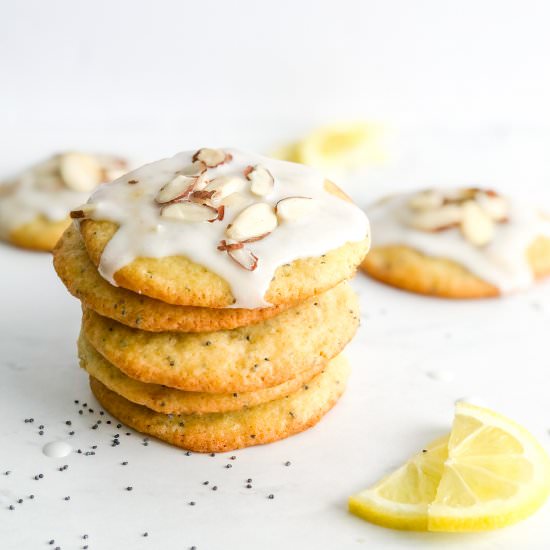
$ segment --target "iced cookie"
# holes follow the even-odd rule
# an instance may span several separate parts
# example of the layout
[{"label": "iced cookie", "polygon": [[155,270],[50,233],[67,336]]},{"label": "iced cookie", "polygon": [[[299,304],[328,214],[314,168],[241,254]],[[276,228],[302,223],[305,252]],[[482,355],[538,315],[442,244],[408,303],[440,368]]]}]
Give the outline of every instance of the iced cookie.
[{"label": "iced cookie", "polygon": [[475,298],[492,297],[526,288],[536,279],[550,274],[550,220],[535,208],[489,190],[474,188],[436,189],[390,197],[366,209],[373,227],[373,247],[361,266],[370,276],[383,282],[413,292],[449,298]]},{"label": "iced cookie", "polygon": [[344,391],[349,369],[347,362],[343,357],[339,356],[327,365],[325,369],[304,387],[291,395],[241,411],[195,415],[167,415],[153,411],[143,406],[135,404],[120,396],[92,377],[90,383],[93,392],[100,403],[109,413],[135,429],[177,446],[194,451],[203,452],[221,452],[276,441],[300,432],[316,424],[332,407]]},{"label": "iced cookie", "polygon": [[352,338],[359,324],[358,300],[348,284],[344,282],[333,289],[260,323],[232,330],[202,333],[152,333],[130,328],[89,311],[84,311],[82,327],[87,339],[108,361],[129,376],[143,382],[161,384],[182,390],[220,393],[252,391],[280,384],[336,356]]},{"label": "iced cookie", "polygon": [[154,332],[167,331],[200,332],[218,330],[226,330],[258,322],[276,315],[292,305],[255,309],[225,308],[214,309],[173,305],[111,285],[100,275],[88,256],[79,232],[76,228],[70,227],[63,235],[54,250],[54,266],[58,275],[68,289],[85,307],[128,326]]},{"label": "iced cookie", "polygon": [[353,204],[341,198],[338,189],[311,168],[245,153],[234,149],[202,149],[183,153],[142,167],[97,190],[86,205],[72,214],[80,220],[80,229],[90,258],[104,278],[111,283],[170,304],[214,308],[234,307],[252,309],[297,302],[329,289],[352,275],[369,248],[368,222],[364,214]]},{"label": "iced cookie", "polygon": [[87,200],[91,192],[103,183],[119,177],[127,170],[126,161],[117,157],[106,155],[91,155],[73,152],[56,155],[32,167],[13,179],[0,185],[0,238],[17,246],[29,249],[51,251],[61,235],[70,223],[70,211]]},{"label": "iced cookie", "polygon": [[144,383],[127,376],[99,354],[81,333],[78,343],[80,365],[93,377],[117,394],[134,403],[143,405],[152,410],[166,414],[200,414],[216,412],[228,412],[241,410],[287,396],[304,387],[325,367],[326,363],[315,364],[311,369],[301,372],[295,377],[281,384],[252,392],[238,392],[210,393],[194,391],[183,391],[158,384]]}]

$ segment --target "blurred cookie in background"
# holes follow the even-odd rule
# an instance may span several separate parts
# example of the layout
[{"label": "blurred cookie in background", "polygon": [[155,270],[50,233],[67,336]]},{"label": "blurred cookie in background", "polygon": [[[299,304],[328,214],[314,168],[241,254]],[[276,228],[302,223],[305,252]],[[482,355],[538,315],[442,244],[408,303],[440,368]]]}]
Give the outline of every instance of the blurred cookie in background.
[{"label": "blurred cookie in background", "polygon": [[128,165],[126,160],[118,156],[77,152],[65,152],[53,156],[31,167],[15,177],[0,183],[0,239],[23,248],[44,251],[51,251],[61,235],[70,223],[70,211],[86,201],[91,193],[101,184],[115,179],[127,171]]},{"label": "blurred cookie in background", "polygon": [[477,188],[431,189],[413,193],[398,194],[382,200],[366,210],[372,225],[372,249],[362,264],[362,269],[373,278],[390,285],[413,292],[447,298],[476,298],[493,297],[527,288],[537,279],[550,274],[550,220],[535,207],[504,196],[492,190]]}]

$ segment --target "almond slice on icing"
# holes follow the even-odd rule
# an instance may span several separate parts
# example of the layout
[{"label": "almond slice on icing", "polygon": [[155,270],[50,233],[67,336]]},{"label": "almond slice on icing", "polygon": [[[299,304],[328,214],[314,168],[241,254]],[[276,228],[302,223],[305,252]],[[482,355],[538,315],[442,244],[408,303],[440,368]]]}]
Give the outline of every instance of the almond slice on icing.
[{"label": "almond slice on icing", "polygon": [[483,246],[487,244],[493,239],[495,230],[495,225],[491,218],[485,212],[475,201],[468,201],[463,204],[463,219],[460,227],[463,235],[469,242],[476,246]]},{"label": "almond slice on icing", "polygon": [[202,222],[206,221],[211,222],[218,220],[219,216],[218,210],[207,205],[190,202],[175,202],[163,207],[161,211],[161,216],[169,219],[193,222]]},{"label": "almond slice on icing", "polygon": [[193,202],[197,202],[203,204],[208,204],[214,193],[214,191],[198,190],[190,193],[189,200]]},{"label": "almond slice on icing", "polygon": [[218,250],[223,251],[236,250],[240,249],[244,247],[244,244],[230,239],[226,239],[228,240],[221,240],[217,247]]},{"label": "almond slice on icing", "polygon": [[227,237],[239,242],[266,236],[270,233],[277,227],[278,221],[273,208],[269,204],[263,203],[255,203],[242,211],[234,220],[232,224],[227,227],[226,232]]},{"label": "almond slice on icing", "polygon": [[201,161],[208,167],[213,168],[230,161],[232,158],[230,154],[227,154],[223,151],[219,149],[205,148],[201,148],[194,154],[192,158],[193,162]]},{"label": "almond slice on icing", "polygon": [[199,177],[182,175],[180,174],[175,177],[161,188],[157,194],[155,199],[158,204],[166,204],[178,200],[182,200],[188,198],[194,190],[195,191],[199,186]]},{"label": "almond slice on icing", "polygon": [[468,188],[463,188],[453,189],[447,190],[444,194],[444,204],[455,203],[459,204],[464,202],[468,200],[474,200],[481,189],[476,187],[470,187]]},{"label": "almond slice on icing", "polygon": [[193,176],[197,177],[205,173],[207,169],[207,167],[205,163],[199,160],[198,160],[187,166],[178,171],[178,175],[179,174],[186,176]]},{"label": "almond slice on icing", "polygon": [[225,207],[226,206],[222,205],[216,208],[218,215],[216,219],[217,220],[210,220],[213,221],[221,221],[224,219],[225,211]]},{"label": "almond slice on icing", "polygon": [[254,255],[251,251],[244,247],[242,248],[235,248],[227,250],[228,255],[243,268],[249,271],[254,271],[258,264],[258,257]]},{"label": "almond slice on icing", "polygon": [[234,176],[220,176],[210,181],[205,187],[205,191],[211,191],[210,203],[214,206],[221,204],[224,199],[230,195],[244,191],[247,182],[242,178]]},{"label": "almond slice on icing", "polygon": [[508,218],[509,210],[508,201],[503,197],[493,192],[488,192],[484,191],[477,194],[476,197],[476,201],[485,213],[493,220],[499,222],[503,222]]},{"label": "almond slice on icing", "polygon": [[80,219],[88,217],[95,209],[95,205],[91,203],[86,203],[71,211],[70,212],[70,217],[73,219]]},{"label": "almond slice on icing", "polygon": [[295,221],[305,217],[312,212],[316,204],[315,200],[308,197],[288,197],[281,200],[276,204],[276,213],[279,219],[283,221]]},{"label": "almond slice on icing", "polygon": [[255,166],[248,166],[244,172],[245,177],[252,183],[250,189],[252,193],[258,196],[265,196],[272,192],[274,187],[274,177],[268,169],[260,165]]},{"label": "almond slice on icing", "polygon": [[250,199],[246,195],[236,192],[238,193],[233,193],[229,195],[222,199],[222,203],[224,206],[232,208],[236,210],[241,209],[250,204]]},{"label": "almond slice on icing", "polygon": [[457,225],[461,223],[463,215],[462,206],[455,204],[448,204],[436,209],[415,212],[410,218],[409,225],[415,229],[426,231],[437,231],[449,228]]},{"label": "almond slice on icing", "polygon": [[67,153],[62,155],[61,154],[59,168],[61,177],[65,185],[71,189],[80,192],[89,192],[96,188],[102,182],[103,174],[103,168],[93,156],[81,153]]},{"label": "almond slice on icing", "polygon": [[427,190],[416,194],[410,198],[408,204],[411,209],[416,210],[429,210],[441,207],[443,204],[445,199],[442,193],[438,192],[434,190]]}]

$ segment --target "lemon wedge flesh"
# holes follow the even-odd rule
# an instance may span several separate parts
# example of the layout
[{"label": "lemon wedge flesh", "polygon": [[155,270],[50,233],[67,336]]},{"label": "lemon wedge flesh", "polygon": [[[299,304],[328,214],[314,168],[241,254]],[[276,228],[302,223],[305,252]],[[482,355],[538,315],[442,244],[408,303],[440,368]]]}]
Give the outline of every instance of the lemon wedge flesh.
[{"label": "lemon wedge flesh", "polygon": [[541,506],[550,493],[550,458],[528,431],[512,421],[488,409],[461,402],[457,404],[451,433],[426,447],[403,466],[370,488],[350,498],[349,507],[351,512],[371,522],[388,527],[399,529],[454,532],[487,530],[506,526],[525,518]]},{"label": "lemon wedge flesh", "polygon": [[271,154],[276,158],[301,163],[326,171],[339,170],[351,170],[372,164],[382,164],[386,159],[385,142],[386,130],[381,124],[369,122],[346,122],[318,128],[301,140],[282,147]]}]

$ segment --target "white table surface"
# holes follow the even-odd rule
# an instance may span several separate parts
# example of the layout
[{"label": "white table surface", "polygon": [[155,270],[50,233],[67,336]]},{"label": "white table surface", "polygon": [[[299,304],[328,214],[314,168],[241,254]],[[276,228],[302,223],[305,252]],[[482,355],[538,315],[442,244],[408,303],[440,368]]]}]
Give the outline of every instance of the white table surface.
[{"label": "white table surface", "polygon": [[[312,430],[278,443],[224,454],[187,456],[183,451],[153,440],[145,447],[141,436],[128,428],[105,424],[110,415],[101,416],[84,374],[77,366],[75,343],[79,328],[80,307],[55,276],[49,255],[31,253],[0,245],[0,549],[78,548],[88,543],[90,550],[147,549],[185,549],[195,545],[198,550],[280,548],[321,549],[382,548],[386,549],[541,550],[550,548],[550,504],[519,525],[487,534],[463,535],[403,533],[376,527],[348,514],[345,501],[350,494],[371,484],[451,426],[455,399],[472,395],[525,425],[550,449],[548,334],[550,326],[550,283],[546,282],[525,293],[498,300],[455,302],[419,297],[382,286],[359,274],[353,283],[361,298],[363,317],[361,329],[347,351],[353,370],[348,390],[336,407]],[[357,181],[349,187],[360,203],[389,186],[386,181],[418,182],[422,156],[418,154],[415,162],[387,171],[384,178],[372,173],[368,190]],[[94,455],[75,454],[61,459],[46,458],[40,450],[45,442],[64,438],[85,452],[97,445]],[[95,410],[79,416],[75,398]],[[120,433],[121,445],[111,448],[113,434]],[[507,174],[520,173],[519,164],[515,173],[507,156]],[[89,429],[98,418],[103,422],[97,430]],[[253,478],[253,489],[245,489],[246,479]],[[481,167],[471,173],[487,176]],[[45,425],[43,436],[37,435],[41,424]],[[70,468],[61,472],[57,469],[66,463]],[[44,479],[33,480],[41,472]]]}]

